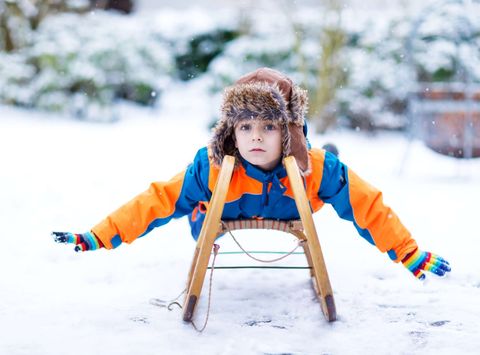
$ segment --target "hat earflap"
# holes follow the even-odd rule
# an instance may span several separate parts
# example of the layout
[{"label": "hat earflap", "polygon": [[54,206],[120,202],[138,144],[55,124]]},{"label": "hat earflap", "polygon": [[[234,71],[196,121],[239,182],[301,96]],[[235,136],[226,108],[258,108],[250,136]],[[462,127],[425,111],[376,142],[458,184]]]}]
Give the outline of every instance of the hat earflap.
[{"label": "hat earflap", "polygon": [[308,148],[306,138],[303,130],[303,126],[299,126],[294,123],[288,123],[288,132],[287,136],[289,137],[289,147],[284,147],[284,152],[285,156],[291,155],[294,156],[302,175],[306,176],[310,174],[311,170],[311,165],[308,153]]}]

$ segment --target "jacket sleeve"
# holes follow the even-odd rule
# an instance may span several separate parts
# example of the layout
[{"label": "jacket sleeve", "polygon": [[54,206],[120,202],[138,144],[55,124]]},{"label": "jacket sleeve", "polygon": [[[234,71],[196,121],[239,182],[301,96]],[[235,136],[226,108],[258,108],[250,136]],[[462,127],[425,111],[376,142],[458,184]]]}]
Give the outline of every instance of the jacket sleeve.
[{"label": "jacket sleeve", "polygon": [[330,203],[341,218],[352,222],[361,236],[376,247],[382,252],[387,252],[392,261],[399,262],[408,254],[418,246],[410,233],[390,207],[386,206],[383,201],[382,192],[361,179],[358,175],[337,159],[333,154],[326,152],[324,162],[322,178],[319,191],[319,196],[325,203]]},{"label": "jacket sleeve", "polygon": [[199,201],[209,200],[211,194],[208,188],[209,162],[206,148],[202,148],[197,154],[192,165],[188,166],[186,170],[178,174],[166,182],[155,182],[150,185],[149,189],[135,197],[112,213],[94,227],[92,231],[103,243],[107,249],[115,248],[124,242],[129,243],[145,235],[156,227],[166,224],[173,218],[179,218],[191,212]]}]

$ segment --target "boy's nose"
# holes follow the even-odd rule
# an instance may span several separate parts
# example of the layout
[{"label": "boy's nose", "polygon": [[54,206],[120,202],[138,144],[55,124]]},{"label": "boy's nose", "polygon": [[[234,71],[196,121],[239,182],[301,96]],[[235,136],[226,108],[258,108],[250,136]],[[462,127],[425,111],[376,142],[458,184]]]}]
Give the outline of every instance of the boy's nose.
[{"label": "boy's nose", "polygon": [[254,130],[253,128],[252,137],[252,141],[260,141],[264,140],[262,138],[261,130],[260,130],[256,128]]},{"label": "boy's nose", "polygon": [[252,141],[257,141],[261,142],[263,140],[260,134],[254,134],[252,137]]}]

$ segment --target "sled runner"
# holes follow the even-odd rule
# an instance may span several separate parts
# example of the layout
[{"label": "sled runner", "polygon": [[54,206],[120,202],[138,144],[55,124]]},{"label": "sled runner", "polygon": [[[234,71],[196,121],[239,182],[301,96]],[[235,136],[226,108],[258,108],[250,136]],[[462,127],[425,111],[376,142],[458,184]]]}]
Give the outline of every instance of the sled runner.
[{"label": "sled runner", "polygon": [[228,231],[242,229],[272,229],[292,234],[301,241],[310,270],[313,287],[318,298],[325,318],[329,321],[336,321],[336,312],[333,294],[320,245],[314,224],[310,207],[295,158],[291,156],[285,158],[284,162],[294,195],[297,208],[300,216],[300,220],[294,221],[262,220],[246,220],[222,222],[221,218],[236,158],[228,155],[224,157],[222,165],[197,243],[188,277],[186,296],[183,307],[183,321],[191,322],[202,289],[212,250],[216,237]]}]

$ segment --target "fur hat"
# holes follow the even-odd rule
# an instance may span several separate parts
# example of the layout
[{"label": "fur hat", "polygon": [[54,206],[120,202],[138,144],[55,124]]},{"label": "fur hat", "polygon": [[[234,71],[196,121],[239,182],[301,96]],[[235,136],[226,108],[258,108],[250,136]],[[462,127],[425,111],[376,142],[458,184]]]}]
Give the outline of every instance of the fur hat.
[{"label": "fur hat", "polygon": [[282,130],[283,157],[294,155],[302,173],[307,176],[310,171],[310,165],[306,140],[303,128],[305,124],[304,120],[308,103],[307,91],[293,84],[292,80],[278,71],[268,68],[260,68],[242,77],[232,86],[225,89],[223,97],[223,103],[221,109],[221,117],[213,131],[213,136],[209,144],[209,149],[212,161],[216,166],[220,166],[225,155],[234,155],[240,162],[239,153],[234,142],[234,128],[236,123],[244,119],[263,119],[278,122]]}]

